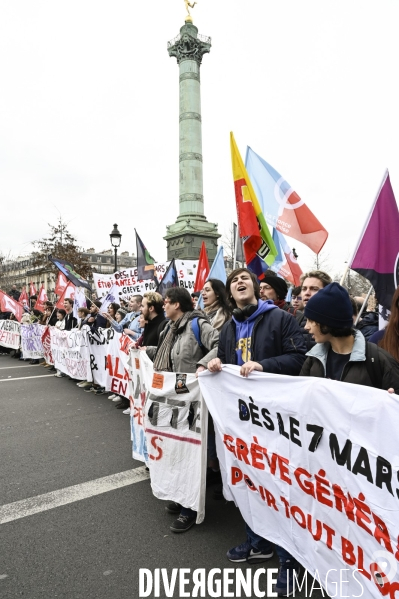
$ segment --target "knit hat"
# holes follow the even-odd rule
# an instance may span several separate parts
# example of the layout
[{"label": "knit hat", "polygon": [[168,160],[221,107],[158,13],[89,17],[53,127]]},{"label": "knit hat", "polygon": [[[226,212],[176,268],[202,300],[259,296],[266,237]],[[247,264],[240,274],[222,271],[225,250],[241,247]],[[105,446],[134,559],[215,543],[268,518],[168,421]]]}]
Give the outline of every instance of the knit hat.
[{"label": "knit hat", "polygon": [[125,309],[121,308],[120,307],[117,311],[117,313],[118,313],[122,316],[122,320],[127,314],[127,311]]},{"label": "knit hat", "polygon": [[274,289],[279,299],[285,299],[288,291],[288,286],[284,279],[278,276],[273,275],[266,273],[265,278],[260,282],[264,282]]},{"label": "knit hat", "polygon": [[320,324],[328,326],[332,328],[349,328],[353,327],[353,308],[347,290],[337,283],[335,282],[329,284],[314,295],[309,299],[305,307],[304,313],[306,318]]}]

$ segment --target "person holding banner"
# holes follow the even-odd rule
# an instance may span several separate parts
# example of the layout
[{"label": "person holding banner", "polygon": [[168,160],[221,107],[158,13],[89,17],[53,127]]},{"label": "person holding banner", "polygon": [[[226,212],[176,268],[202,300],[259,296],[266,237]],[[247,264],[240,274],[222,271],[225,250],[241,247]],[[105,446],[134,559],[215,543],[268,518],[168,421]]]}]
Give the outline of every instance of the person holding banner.
[{"label": "person holding banner", "polygon": [[[259,283],[255,275],[246,268],[240,268],[233,271],[226,280],[227,295],[233,307],[232,319],[225,324],[220,335],[218,357],[209,362],[208,370],[213,373],[221,372],[223,364],[235,364],[241,366],[240,375],[247,378],[254,371],[291,375],[298,375],[305,360],[306,346],[300,329],[295,319],[291,315],[277,307],[272,300],[261,301]],[[259,536],[246,524],[247,538],[245,542],[229,550],[226,557],[231,561],[237,563],[243,562],[258,563],[270,560],[274,554],[273,545],[266,539]],[[298,573],[301,565],[283,548],[276,545],[275,549],[281,562],[275,591],[279,593],[286,593],[287,588],[293,588],[294,572]]]},{"label": "person holding banner", "polygon": [[374,387],[388,391],[399,395],[399,363],[385,350],[373,344],[367,342],[362,334],[353,328],[353,308],[347,290],[334,281],[310,299],[305,307],[305,316],[307,320],[306,329],[313,337],[316,343],[315,347],[307,353],[308,357],[301,371],[301,376],[309,376],[322,377],[349,383]]},{"label": "person holding banner", "polygon": [[[169,320],[160,334],[157,347],[151,346],[146,347],[147,355],[152,359],[154,370],[189,374],[206,369],[208,362],[208,355],[218,345],[219,335],[218,331],[214,329],[202,312],[194,309],[190,294],[185,288],[179,287],[167,289],[164,301],[165,314]],[[170,530],[175,533],[181,533],[190,529],[195,523],[197,514],[194,510],[184,507],[172,501],[166,506],[166,510],[171,513],[181,513],[176,521],[170,526]],[[198,326],[199,338],[197,338],[195,330]]]}]

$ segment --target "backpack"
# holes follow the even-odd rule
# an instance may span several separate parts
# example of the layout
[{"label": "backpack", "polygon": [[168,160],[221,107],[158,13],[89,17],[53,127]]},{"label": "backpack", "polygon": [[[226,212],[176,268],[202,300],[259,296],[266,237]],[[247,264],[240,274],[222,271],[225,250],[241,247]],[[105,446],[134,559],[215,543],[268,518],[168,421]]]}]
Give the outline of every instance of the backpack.
[{"label": "backpack", "polygon": [[383,378],[383,374],[379,358],[379,350],[378,346],[372,343],[366,342],[366,366],[367,372],[371,380],[373,387],[380,389],[382,389]]}]

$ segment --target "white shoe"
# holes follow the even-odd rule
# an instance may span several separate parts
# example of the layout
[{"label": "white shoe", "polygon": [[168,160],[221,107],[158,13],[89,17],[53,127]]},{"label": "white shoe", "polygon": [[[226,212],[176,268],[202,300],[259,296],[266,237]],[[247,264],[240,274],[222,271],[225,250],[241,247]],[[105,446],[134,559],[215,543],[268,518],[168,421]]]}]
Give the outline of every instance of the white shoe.
[{"label": "white shoe", "polygon": [[113,400],[117,397],[119,397],[114,394],[110,395],[108,398],[109,400]]},{"label": "white shoe", "polygon": [[120,397],[118,395],[114,395],[113,399],[111,400],[114,402],[118,402],[120,401]]},{"label": "white shoe", "polygon": [[62,378],[62,375],[60,373],[56,373],[54,376],[58,378]]},{"label": "white shoe", "polygon": [[128,408],[122,412],[123,414],[130,415],[130,408]]}]

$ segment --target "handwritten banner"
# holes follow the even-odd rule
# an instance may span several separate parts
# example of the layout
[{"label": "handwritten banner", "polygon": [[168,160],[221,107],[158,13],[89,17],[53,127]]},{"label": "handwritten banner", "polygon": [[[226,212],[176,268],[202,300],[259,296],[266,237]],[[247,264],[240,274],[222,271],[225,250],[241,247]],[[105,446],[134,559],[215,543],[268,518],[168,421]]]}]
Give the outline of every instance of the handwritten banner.
[{"label": "handwritten banner", "polygon": [[238,366],[225,366],[219,374],[202,373],[199,377],[201,390],[213,418],[217,435],[217,449],[222,472],[225,498],[234,500],[247,524],[259,535],[286,548],[326,589],[326,581],[339,584],[341,570],[348,567],[352,572],[345,588],[346,596],[360,596],[362,585],[364,589],[363,598],[380,596],[379,592],[392,598],[399,590],[399,458],[397,440],[399,417],[399,397],[372,388],[316,378],[293,377],[254,373],[247,379],[240,377]]},{"label": "handwritten banner", "polygon": [[91,380],[90,357],[88,335],[89,328],[85,325],[81,330],[77,329],[73,329],[70,331],[61,330],[55,327],[50,327],[50,336],[51,340],[50,345],[51,356],[55,367],[62,372],[75,379],[82,380]]},{"label": "handwritten banner", "polygon": [[20,328],[21,336],[21,346],[24,359],[41,359],[44,355],[42,341],[42,337],[45,327],[39,324],[33,324],[27,325],[23,324]]},{"label": "handwritten banner", "polygon": [[20,326],[19,322],[11,320],[0,320],[0,346],[1,346],[13,349],[18,349],[20,345]]}]

